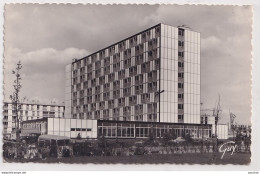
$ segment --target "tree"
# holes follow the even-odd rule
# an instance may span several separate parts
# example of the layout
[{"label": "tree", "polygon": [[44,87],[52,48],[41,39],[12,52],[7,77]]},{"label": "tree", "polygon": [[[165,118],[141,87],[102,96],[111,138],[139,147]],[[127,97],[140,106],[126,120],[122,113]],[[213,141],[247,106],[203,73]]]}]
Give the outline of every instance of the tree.
[{"label": "tree", "polygon": [[81,140],[81,136],[80,133],[78,133],[77,138],[79,140]]},{"label": "tree", "polygon": [[[12,71],[12,75],[13,73],[15,76],[14,85],[14,90],[13,95],[10,95],[10,100],[11,98],[13,110],[16,117],[15,122],[16,139],[17,145],[18,147],[20,140],[21,126],[22,116],[19,111],[21,107],[19,99],[19,93],[22,86],[21,83],[21,79],[20,71],[22,68],[22,67],[20,60],[17,64],[17,65],[16,69]],[[16,158],[17,156],[17,150],[16,152]]]},{"label": "tree", "polygon": [[177,137],[174,133],[170,132],[166,132],[163,137],[163,139],[164,145],[168,145],[170,141],[176,139]]}]

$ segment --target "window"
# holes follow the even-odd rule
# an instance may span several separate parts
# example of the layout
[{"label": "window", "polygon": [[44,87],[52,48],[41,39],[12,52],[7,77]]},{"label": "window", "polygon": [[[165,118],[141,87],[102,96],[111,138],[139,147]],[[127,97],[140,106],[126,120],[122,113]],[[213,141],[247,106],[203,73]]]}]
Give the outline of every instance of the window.
[{"label": "window", "polygon": [[178,98],[181,99],[183,99],[184,94],[178,94]]},{"label": "window", "polygon": [[178,83],[178,88],[184,89],[182,88],[184,88],[184,84],[182,83]]},{"label": "window", "polygon": [[184,52],[178,52],[178,56],[180,57],[184,57]]},{"label": "window", "polygon": [[96,84],[96,79],[95,79],[91,80],[92,87],[93,86],[97,85]]},{"label": "window", "polygon": [[109,107],[113,107],[114,105],[114,100],[109,100],[108,103]]},{"label": "window", "polygon": [[136,74],[137,70],[137,66],[133,66],[135,67],[130,67],[129,70],[130,74]]},{"label": "window", "polygon": [[153,39],[153,43],[156,47],[157,45],[157,38]]},{"label": "window", "polygon": [[183,120],[183,115],[178,115],[178,120]]},{"label": "window", "polygon": [[110,58],[109,57],[104,59],[104,63],[105,65],[109,65],[110,63]]},{"label": "window", "polygon": [[178,77],[180,78],[184,78],[184,73],[178,73]]},{"label": "window", "polygon": [[160,27],[157,27],[156,30],[157,33],[161,32],[160,31]]},{"label": "window", "polygon": [[113,73],[108,75],[108,79],[109,81],[113,81],[115,77],[115,74]]},{"label": "window", "polygon": [[182,62],[178,62],[178,66],[179,68],[183,68],[184,67],[184,63]]},{"label": "window", "polygon": [[128,98],[130,99],[129,100],[130,104],[132,104],[136,103],[137,97],[138,96],[132,96]]},{"label": "window", "polygon": [[184,36],[184,29],[179,28],[178,33],[179,36]]},{"label": "window", "polygon": [[160,59],[156,59],[158,60],[155,60],[155,66],[159,68],[160,64]]},{"label": "window", "polygon": [[184,46],[184,42],[182,41],[178,41],[178,46],[183,47]]},{"label": "window", "polygon": [[153,56],[153,52],[151,51],[149,51],[148,54],[149,57],[152,57]]},{"label": "window", "polygon": [[114,114],[118,114],[119,112],[119,108],[114,108],[113,111]]},{"label": "window", "polygon": [[178,104],[178,109],[183,110],[183,104]]},{"label": "window", "polygon": [[96,55],[92,55],[91,60],[93,62],[95,62],[97,59],[97,55],[95,54]]},{"label": "window", "polygon": [[125,74],[125,69],[124,69],[118,72],[119,77],[120,76],[124,76]]}]

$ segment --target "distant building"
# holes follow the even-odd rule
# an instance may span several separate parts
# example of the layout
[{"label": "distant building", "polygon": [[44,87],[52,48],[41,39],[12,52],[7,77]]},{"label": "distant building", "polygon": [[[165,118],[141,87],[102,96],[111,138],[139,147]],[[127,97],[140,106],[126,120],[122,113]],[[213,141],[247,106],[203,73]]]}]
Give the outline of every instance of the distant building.
[{"label": "distant building", "polygon": [[[46,118],[63,118],[64,116],[65,107],[60,105],[46,105],[34,103],[21,103],[20,106],[20,110],[18,113],[19,117],[20,115],[23,121],[39,119]],[[10,136],[11,132],[16,128],[16,118],[17,116],[14,111],[12,103],[8,102],[4,102],[3,111],[3,132],[4,136]]]},{"label": "distant building", "polygon": [[232,136],[236,137],[237,134],[241,134],[241,135],[249,137],[250,135],[251,137],[251,132],[252,130],[251,125],[243,125],[233,124],[235,125],[230,125],[230,127],[229,131],[230,137],[234,137]]},{"label": "distant building", "polygon": [[[204,125],[211,125],[212,129],[212,134],[216,134],[216,130],[215,132],[216,126],[216,117],[211,114],[209,113],[211,112],[203,111],[201,113],[201,124]],[[218,123],[217,126],[217,137],[220,139],[226,139],[228,138],[228,134],[229,130],[228,129],[228,125],[226,124],[222,124]]]}]

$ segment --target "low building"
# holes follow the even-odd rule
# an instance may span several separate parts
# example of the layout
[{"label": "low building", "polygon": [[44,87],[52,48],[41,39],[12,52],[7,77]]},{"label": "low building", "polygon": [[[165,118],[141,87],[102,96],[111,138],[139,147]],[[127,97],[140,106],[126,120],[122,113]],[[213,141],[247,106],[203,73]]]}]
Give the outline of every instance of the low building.
[{"label": "low building", "polygon": [[[211,125],[212,129],[212,134],[217,134],[217,137],[220,139],[228,139],[228,125],[226,124],[220,124],[218,123],[216,127],[216,117],[207,113],[204,111],[205,112],[201,112],[201,124],[204,125]],[[217,127],[217,133],[215,130]]]},{"label": "low building", "polygon": [[140,122],[125,121],[107,120],[92,120],[82,119],[60,118],[42,118],[44,119],[32,120],[24,121],[22,127],[22,132],[27,132],[54,135],[66,136],[72,138],[76,138],[79,136],[84,139],[87,138],[95,139],[103,136],[106,138],[148,138],[152,132],[154,136],[159,137],[163,137],[167,133],[172,133],[178,137],[182,136],[186,134],[190,134],[194,138],[207,138],[211,137],[212,131],[211,125],[207,125],[171,123]]},{"label": "low building", "polygon": [[[19,106],[18,116],[21,118],[21,121],[25,121],[38,119],[47,118],[63,118],[64,116],[65,107],[64,106],[52,104],[53,105],[47,105],[35,103],[20,103]],[[3,111],[3,133],[4,137],[8,137],[7,138],[11,136],[11,132],[16,128],[16,122],[17,114],[16,114],[12,103],[10,102],[4,102]]]}]

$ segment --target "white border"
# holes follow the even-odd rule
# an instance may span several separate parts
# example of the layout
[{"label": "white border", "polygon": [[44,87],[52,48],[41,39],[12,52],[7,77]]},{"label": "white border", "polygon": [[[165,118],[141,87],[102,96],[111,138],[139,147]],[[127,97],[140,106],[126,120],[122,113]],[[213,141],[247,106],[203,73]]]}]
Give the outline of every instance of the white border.
[{"label": "white border", "polygon": [[[141,4],[147,3],[152,4],[164,3],[167,4],[189,4],[224,5],[253,5],[253,53],[252,78],[253,76],[252,87],[252,121],[253,137],[252,150],[253,148],[252,157],[252,161],[250,165],[186,165],[163,164],[161,165],[123,165],[119,164],[115,165],[104,165],[82,164],[44,164],[28,163],[24,164],[16,163],[3,163],[2,158],[2,154],[0,156],[0,171],[28,171],[35,170],[33,171],[56,170],[76,171],[83,170],[131,170],[150,170],[154,171],[163,170],[176,170],[189,171],[200,170],[207,171],[205,170],[226,171],[236,170],[243,171],[259,171],[260,167],[260,149],[260,145],[259,141],[260,135],[259,123],[260,109],[260,61],[260,49],[256,49],[260,44],[260,0],[214,0],[156,0],[109,0],[110,1],[102,0],[39,0],[1,0],[0,5],[0,13],[3,14],[4,10],[4,4],[7,3],[70,3],[75,4],[79,3],[86,4],[86,3],[113,4],[117,3],[124,4],[132,3]],[[2,43],[0,47],[0,55],[3,55],[3,33],[4,15],[1,15],[0,20],[0,42]],[[0,72],[0,82],[2,87],[0,89],[0,98],[3,102],[3,71]],[[2,71],[3,66],[3,60],[0,60],[0,67]],[[0,105],[1,109],[3,104],[1,101]],[[0,133],[0,139],[2,139],[2,133]],[[2,153],[2,148],[0,151]]]}]

